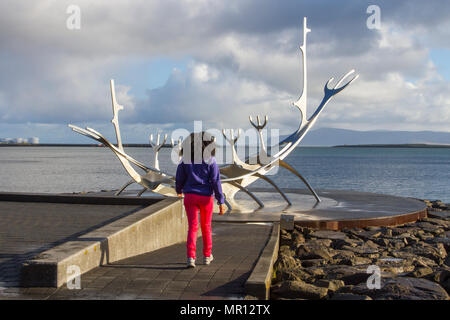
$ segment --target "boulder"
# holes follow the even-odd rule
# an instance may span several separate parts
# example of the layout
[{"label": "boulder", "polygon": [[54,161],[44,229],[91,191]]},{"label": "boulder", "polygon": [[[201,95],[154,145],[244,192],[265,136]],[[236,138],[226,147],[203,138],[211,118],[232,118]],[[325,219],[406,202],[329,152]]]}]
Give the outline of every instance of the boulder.
[{"label": "boulder", "polygon": [[284,252],[280,252],[278,259],[275,265],[276,275],[277,278],[281,280],[292,278],[289,275],[294,271],[301,268],[301,266],[297,259],[295,259],[292,255],[288,254],[291,251],[287,251],[288,253]]},{"label": "boulder", "polygon": [[379,237],[383,234],[382,233],[378,228],[378,230],[372,231],[364,231],[359,233],[358,236],[363,239],[366,240],[371,240]]},{"label": "boulder", "polygon": [[350,293],[337,293],[333,295],[330,300],[371,300],[373,299],[369,296],[365,295],[361,295]]},{"label": "boulder", "polygon": [[292,234],[292,245],[294,248],[298,248],[300,245],[305,243],[305,239],[303,235],[296,230],[294,230],[294,232]]},{"label": "boulder", "polygon": [[336,291],[346,285],[345,284],[342,280],[332,280],[322,279],[317,281],[313,284],[319,287],[323,287],[328,289],[328,290],[333,292]]},{"label": "boulder", "polygon": [[418,233],[417,236],[420,240],[425,241],[429,240],[434,238],[434,235],[433,234],[422,231],[422,233]]},{"label": "boulder", "polygon": [[435,244],[432,246],[423,246],[417,245],[411,246],[405,249],[406,252],[409,252],[415,255],[424,257],[432,260],[438,264],[442,264],[442,262],[446,259],[447,255],[444,245],[441,243],[437,243],[439,244]]},{"label": "boulder", "polygon": [[351,259],[352,264],[350,264],[356,266],[359,265],[366,265],[371,264],[372,260],[369,258],[355,256],[353,259]]},{"label": "boulder", "polygon": [[343,239],[333,240],[332,247],[335,249],[340,250],[344,246],[356,247],[361,246],[364,244],[364,241],[358,239],[358,240],[347,238],[348,239]]},{"label": "boulder", "polygon": [[302,281],[284,281],[280,287],[273,290],[273,293],[278,296],[281,296],[285,298],[300,299],[308,299],[315,300],[322,299],[326,297],[328,293],[328,288],[319,287],[312,285]]},{"label": "boulder", "polygon": [[433,269],[432,269],[428,267],[419,267],[415,269],[411,274],[413,277],[420,278],[424,277],[433,273]]},{"label": "boulder", "polygon": [[335,250],[335,255],[332,257],[335,259],[351,259],[355,257],[355,253],[353,251],[345,250]]},{"label": "boulder", "polygon": [[375,248],[367,247],[369,246],[364,245],[360,247],[352,247],[344,245],[342,248],[344,250],[351,251],[355,253],[355,254],[364,255],[371,254],[375,254],[379,252],[379,249]]},{"label": "boulder", "polygon": [[286,245],[290,246],[292,242],[292,234],[290,232],[286,232],[288,231],[282,229],[280,232],[280,246],[282,246]]},{"label": "boulder", "polygon": [[327,260],[323,259],[310,259],[308,260],[303,260],[301,261],[301,265],[306,268],[310,267],[321,266],[326,264],[327,262]]},{"label": "boulder", "polygon": [[326,248],[327,247],[316,246],[312,246],[307,243],[308,244],[300,245],[298,248],[296,252],[297,257],[302,260],[319,259],[331,260],[332,256]]},{"label": "boulder", "polygon": [[450,222],[443,219],[433,218],[425,218],[420,221],[423,221],[428,222],[432,224],[439,225],[437,226],[443,227],[449,229],[450,227]]},{"label": "boulder", "polygon": [[324,230],[320,230],[312,233],[311,236],[321,239],[339,240],[343,240],[347,239],[347,235],[345,233],[336,231]]},{"label": "boulder", "polygon": [[368,295],[375,299],[380,299],[384,300],[388,299],[401,300],[449,300],[449,297],[447,293],[439,284],[422,278],[402,277],[398,277],[394,278],[386,278],[382,280],[381,289],[369,289],[365,283],[361,283],[358,285],[353,287],[352,292],[353,293],[361,295]]},{"label": "boulder", "polygon": [[430,233],[434,235],[438,235],[444,232],[444,230],[442,226],[438,225],[428,222],[417,222],[416,225],[424,231]]},{"label": "boulder", "polygon": [[310,268],[305,268],[304,271],[305,271],[311,275],[311,277],[313,277],[317,279],[319,278],[319,279],[325,276],[325,272],[323,268],[321,267],[308,267]]},{"label": "boulder", "polygon": [[378,239],[374,239],[373,242],[380,246],[384,247],[388,247],[389,243],[390,243],[389,239],[383,238],[376,238]]},{"label": "boulder", "polygon": [[341,277],[340,280],[342,280],[345,284],[346,285],[356,285],[364,282],[365,284],[368,278],[371,274],[369,274],[365,272],[358,272],[351,274]]}]

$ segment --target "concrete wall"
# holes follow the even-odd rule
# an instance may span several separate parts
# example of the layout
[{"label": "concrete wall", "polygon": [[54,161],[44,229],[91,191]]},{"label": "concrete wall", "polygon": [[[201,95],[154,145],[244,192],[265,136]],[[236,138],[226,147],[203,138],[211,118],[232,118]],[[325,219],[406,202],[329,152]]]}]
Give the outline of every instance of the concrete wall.
[{"label": "concrete wall", "polygon": [[79,268],[82,274],[98,266],[155,250],[181,242],[186,241],[187,233],[187,220],[182,201],[176,198],[168,198],[160,201],[141,210],[107,225],[44,252],[23,264],[21,275],[21,284],[28,287],[35,286],[58,287],[66,283],[71,274],[69,267],[74,266]]}]

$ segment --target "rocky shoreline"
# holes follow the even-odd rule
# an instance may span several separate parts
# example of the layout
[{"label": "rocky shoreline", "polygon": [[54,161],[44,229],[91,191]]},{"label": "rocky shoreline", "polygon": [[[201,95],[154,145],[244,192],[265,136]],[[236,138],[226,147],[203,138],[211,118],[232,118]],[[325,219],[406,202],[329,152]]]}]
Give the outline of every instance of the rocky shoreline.
[{"label": "rocky shoreline", "polygon": [[271,289],[271,299],[320,299],[343,300],[384,300],[388,299],[415,300],[419,299],[432,300],[449,300],[450,286],[450,258],[448,254],[450,246],[450,214],[449,205],[441,202],[424,200],[427,204],[430,216],[416,222],[393,227],[376,227],[344,229],[339,231],[317,230],[298,226],[292,231],[281,230],[280,246],[278,259],[274,266],[275,277]]}]

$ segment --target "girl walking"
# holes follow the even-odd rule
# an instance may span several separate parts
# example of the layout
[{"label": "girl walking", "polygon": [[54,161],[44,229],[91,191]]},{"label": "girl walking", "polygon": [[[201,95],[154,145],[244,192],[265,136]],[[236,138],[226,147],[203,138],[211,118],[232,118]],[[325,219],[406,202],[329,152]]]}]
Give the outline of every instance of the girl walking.
[{"label": "girl walking", "polygon": [[212,250],[212,234],[211,227],[213,208],[214,195],[219,205],[220,215],[224,214],[225,210],[224,199],[221,186],[220,173],[215,158],[215,145],[213,137],[204,131],[200,133],[191,133],[189,137],[183,141],[182,148],[180,152],[182,159],[177,168],[176,177],[176,191],[180,198],[184,192],[184,204],[188,220],[187,255],[187,267],[195,267],[196,255],[196,243],[200,211],[200,221],[203,243],[203,263],[209,265],[213,259]]}]

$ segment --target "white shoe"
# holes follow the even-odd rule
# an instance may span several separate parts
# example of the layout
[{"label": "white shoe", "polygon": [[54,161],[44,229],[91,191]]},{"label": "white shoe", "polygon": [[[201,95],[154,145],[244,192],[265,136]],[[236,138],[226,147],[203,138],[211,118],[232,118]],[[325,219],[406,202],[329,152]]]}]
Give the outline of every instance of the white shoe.
[{"label": "white shoe", "polygon": [[195,266],[195,259],[193,258],[188,258],[187,263],[187,267],[190,268],[195,268],[196,264]]},{"label": "white shoe", "polygon": [[208,257],[204,257],[204,263],[205,265],[209,265],[213,260],[214,259],[212,254]]}]

